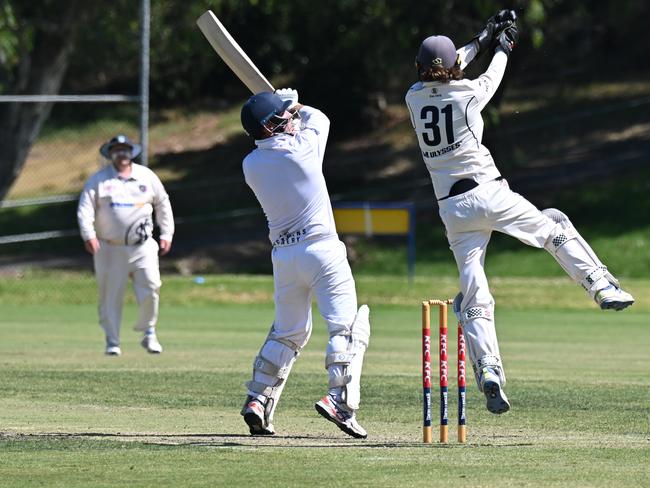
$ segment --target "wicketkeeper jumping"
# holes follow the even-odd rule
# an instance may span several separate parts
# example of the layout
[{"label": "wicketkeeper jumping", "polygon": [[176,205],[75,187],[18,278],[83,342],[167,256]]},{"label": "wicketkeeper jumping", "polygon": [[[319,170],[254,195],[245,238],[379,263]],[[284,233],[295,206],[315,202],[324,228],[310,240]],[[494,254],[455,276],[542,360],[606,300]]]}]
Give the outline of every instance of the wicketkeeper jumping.
[{"label": "wicketkeeper jumping", "polygon": [[[508,59],[518,39],[515,12],[503,10],[489,20],[485,29],[468,44],[457,51],[452,41],[444,36],[431,36],[422,42],[416,58],[416,67],[419,80],[407,91],[406,100],[425,164],[430,172],[441,218],[445,226],[448,240],[459,270],[461,293],[456,297],[454,308],[462,324],[479,389],[486,395],[488,411],[499,414],[508,411],[510,406],[503,389],[506,381],[494,324],[494,302],[484,270],[485,253],[492,231],[498,231],[510,235],[531,246],[546,249],[574,281],[582,286],[602,309],[621,310],[635,303],[633,297],[622,289],[617,279],[610,273],[564,213],[555,209],[539,210],[523,197],[512,191],[496,167],[489,150],[482,145],[483,125],[481,113],[497,89],[503,77]],[[489,50],[494,54],[487,71],[474,80],[464,79],[463,69],[476,55]]]}]

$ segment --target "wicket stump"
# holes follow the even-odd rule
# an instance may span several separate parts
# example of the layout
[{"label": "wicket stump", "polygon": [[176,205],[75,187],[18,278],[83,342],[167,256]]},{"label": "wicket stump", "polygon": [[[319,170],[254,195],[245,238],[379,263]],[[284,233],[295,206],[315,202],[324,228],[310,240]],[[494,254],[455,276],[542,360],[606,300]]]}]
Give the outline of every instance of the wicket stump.
[{"label": "wicket stump", "polygon": [[[439,312],[439,376],[440,398],[440,443],[448,443],[448,305],[454,301],[449,299],[446,300],[430,300],[422,302],[422,364],[423,386],[423,443],[432,443],[432,419],[431,396],[432,373],[431,360],[431,316],[430,311],[432,306],[438,306]],[[457,332],[458,336],[457,345],[458,424],[458,443],[466,443],[466,346],[461,324],[459,322]]]}]

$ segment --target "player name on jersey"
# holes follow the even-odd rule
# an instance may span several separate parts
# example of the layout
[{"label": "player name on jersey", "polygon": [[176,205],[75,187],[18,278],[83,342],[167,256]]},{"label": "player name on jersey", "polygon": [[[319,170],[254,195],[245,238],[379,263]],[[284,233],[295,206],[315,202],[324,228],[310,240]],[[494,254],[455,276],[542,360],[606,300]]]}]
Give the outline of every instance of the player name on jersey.
[{"label": "player name on jersey", "polygon": [[445,154],[458,149],[461,145],[463,141],[460,141],[445,147],[439,150],[422,151],[422,156],[425,158],[434,158]]}]

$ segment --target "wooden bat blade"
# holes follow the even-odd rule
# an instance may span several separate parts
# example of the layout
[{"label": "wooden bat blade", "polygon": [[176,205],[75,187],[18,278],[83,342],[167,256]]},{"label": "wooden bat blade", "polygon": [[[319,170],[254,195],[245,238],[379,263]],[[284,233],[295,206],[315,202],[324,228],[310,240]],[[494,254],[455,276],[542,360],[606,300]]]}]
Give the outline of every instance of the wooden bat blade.
[{"label": "wooden bat blade", "polygon": [[261,92],[273,92],[274,88],[270,83],[261,73],[211,10],[208,10],[198,18],[196,23],[213,48],[228,66],[249,89],[253,94]]}]

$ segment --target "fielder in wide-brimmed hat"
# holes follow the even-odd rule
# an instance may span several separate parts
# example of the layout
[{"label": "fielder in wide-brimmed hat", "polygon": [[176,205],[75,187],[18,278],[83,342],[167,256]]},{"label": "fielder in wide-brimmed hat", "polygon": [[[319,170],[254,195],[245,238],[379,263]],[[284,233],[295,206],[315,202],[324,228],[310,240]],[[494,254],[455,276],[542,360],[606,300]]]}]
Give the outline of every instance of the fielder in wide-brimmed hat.
[{"label": "fielder in wide-brimmed hat", "polygon": [[142,146],[139,144],[133,143],[126,135],[118,134],[100,147],[100,154],[106,158],[111,160],[111,153],[120,150],[130,151],[130,160],[134,160],[142,153]]},{"label": "fielder in wide-brimmed hat", "polygon": [[[86,249],[93,256],[100,297],[99,320],[106,337],[106,355],[117,356],[121,355],[120,338],[123,300],[127,281],[131,277],[139,308],[139,317],[134,329],[143,333],[141,344],[149,353],[162,353],[162,347],[157,339],[156,330],[158,315],[159,291],[161,284],[158,257],[158,251],[162,256],[170,251],[174,230],[174,220],[169,198],[159,178],[148,168],[132,162],[142,151],[142,147],[132,142],[127,136],[119,134],[101,146],[100,153],[112,162],[90,177],[85,185],[80,198],[77,215],[82,238]],[[160,230],[160,245],[152,238],[154,210]]]}]

